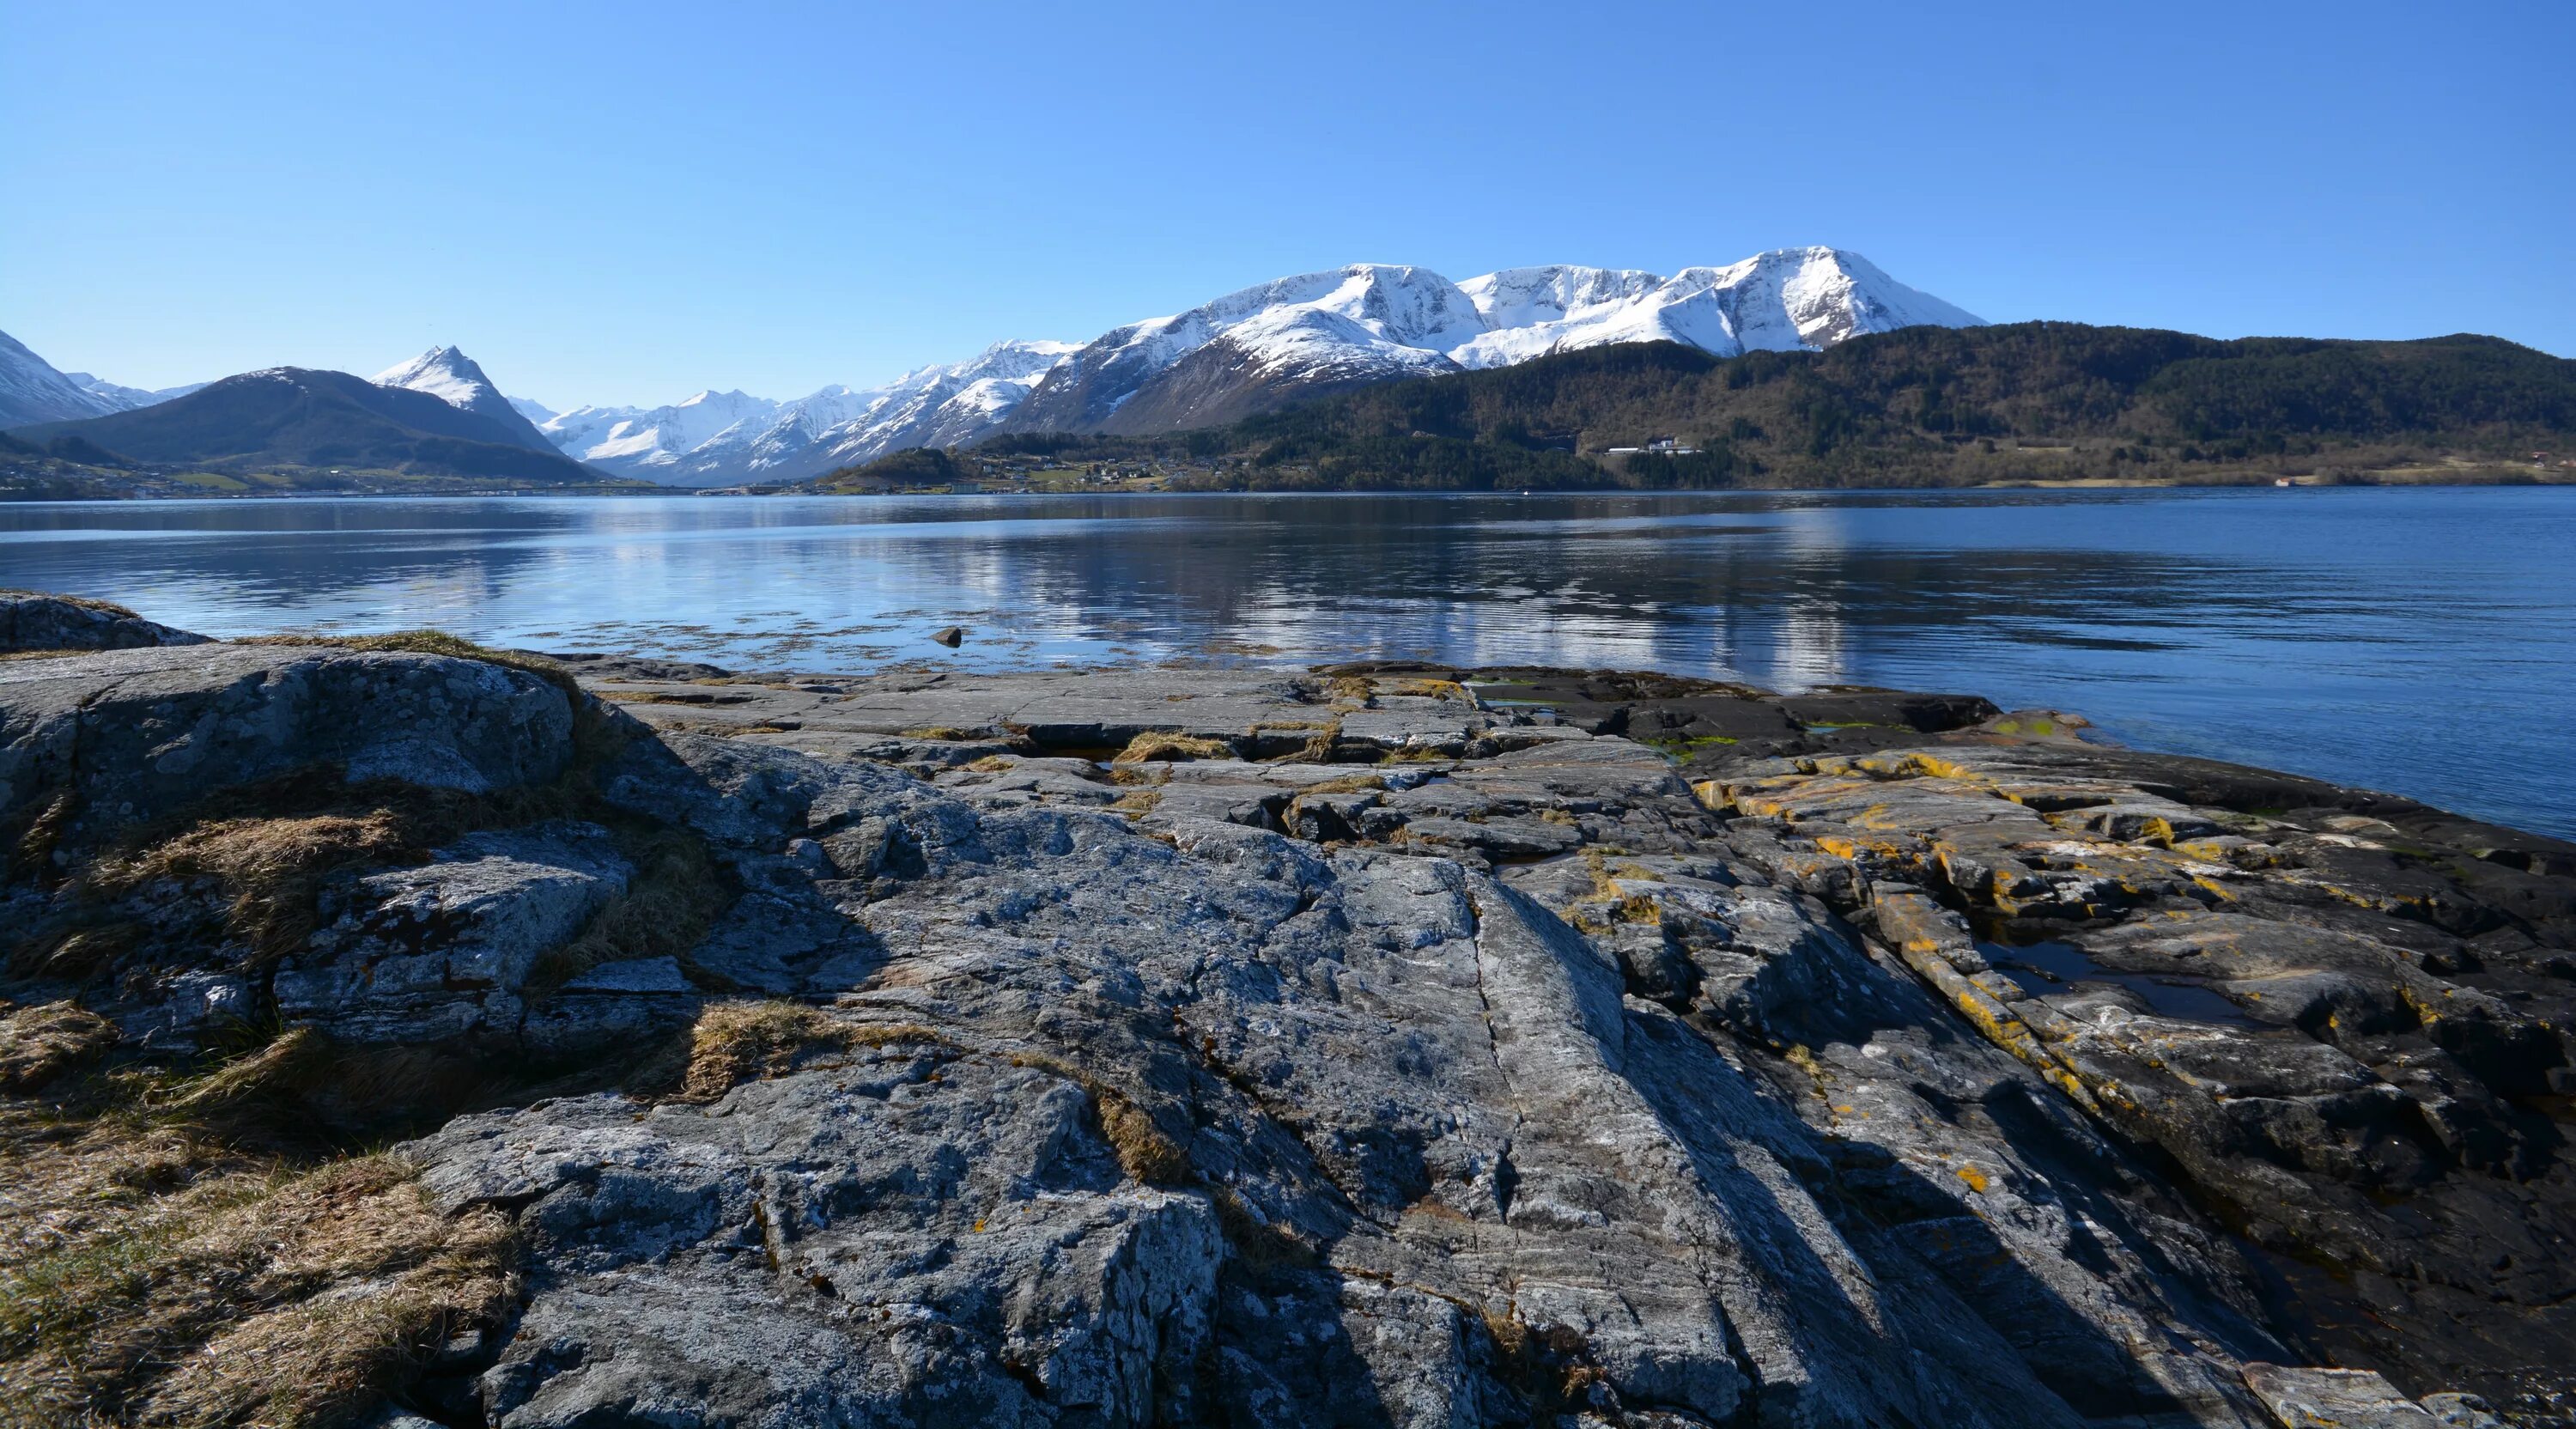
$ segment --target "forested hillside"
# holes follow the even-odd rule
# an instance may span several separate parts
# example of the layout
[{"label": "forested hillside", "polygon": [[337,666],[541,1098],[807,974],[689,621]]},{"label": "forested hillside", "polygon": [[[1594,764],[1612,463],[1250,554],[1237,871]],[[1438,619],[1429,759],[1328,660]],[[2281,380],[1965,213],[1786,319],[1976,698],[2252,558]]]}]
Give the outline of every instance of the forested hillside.
[{"label": "forested hillside", "polygon": [[[2181,333],[2053,322],[1961,329],[1921,327],[1853,339],[1823,352],[1755,352],[1727,360],[1665,342],[1566,353],[1500,369],[1384,384],[1209,430],[1151,439],[1011,435],[972,449],[976,458],[1042,457],[1066,464],[1154,462],[1182,485],[1423,489],[1923,485],[2050,479],[2248,479],[2276,472],[2332,481],[2475,466],[2576,478],[2563,449],[2576,429],[2576,362],[2478,335],[2400,342],[2203,338]],[[836,473],[836,484],[913,477],[909,467]],[[1664,443],[1672,453],[1616,451]]]}]

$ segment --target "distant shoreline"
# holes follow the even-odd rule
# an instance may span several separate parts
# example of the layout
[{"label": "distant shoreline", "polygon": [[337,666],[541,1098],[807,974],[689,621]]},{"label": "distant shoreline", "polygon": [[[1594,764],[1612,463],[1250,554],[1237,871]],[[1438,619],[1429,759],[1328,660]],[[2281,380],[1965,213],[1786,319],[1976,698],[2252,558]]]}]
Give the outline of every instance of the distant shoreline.
[{"label": "distant shoreline", "polygon": [[1097,496],[1412,496],[1416,497],[1621,496],[1687,497],[1765,494],[1934,493],[2027,490],[2218,490],[2358,488],[2516,488],[2576,486],[2576,473],[2499,466],[2440,471],[2416,470],[2352,474],[2275,476],[2254,474],[2189,481],[2112,477],[2047,479],[1940,485],[1735,486],[1669,489],[1544,487],[1528,489],[1429,490],[1394,486],[1323,490],[1290,486],[1215,489],[1193,486],[1128,485],[1092,487],[884,487],[865,490],[820,490],[789,486],[750,489],[634,486],[574,488],[366,490],[338,489],[39,495],[0,491],[0,505],[117,505],[214,501],[398,500],[481,498],[875,499],[884,497]]}]

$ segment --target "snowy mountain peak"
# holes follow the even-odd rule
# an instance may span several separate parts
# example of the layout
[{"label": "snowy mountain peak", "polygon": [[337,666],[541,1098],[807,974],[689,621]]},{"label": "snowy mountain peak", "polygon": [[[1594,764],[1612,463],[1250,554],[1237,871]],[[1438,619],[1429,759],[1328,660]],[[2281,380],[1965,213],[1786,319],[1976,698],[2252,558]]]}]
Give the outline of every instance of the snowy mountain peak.
[{"label": "snowy mountain peak", "polygon": [[369,380],[376,386],[408,389],[435,396],[457,408],[494,419],[518,444],[550,452],[557,448],[512,401],[503,395],[476,362],[454,346],[440,345]]},{"label": "snowy mountain peak", "polygon": [[498,399],[499,393],[479,366],[455,347],[436,346],[414,359],[378,374],[370,380],[378,386],[399,387],[430,393],[462,409],[473,410],[475,403],[487,394]]}]

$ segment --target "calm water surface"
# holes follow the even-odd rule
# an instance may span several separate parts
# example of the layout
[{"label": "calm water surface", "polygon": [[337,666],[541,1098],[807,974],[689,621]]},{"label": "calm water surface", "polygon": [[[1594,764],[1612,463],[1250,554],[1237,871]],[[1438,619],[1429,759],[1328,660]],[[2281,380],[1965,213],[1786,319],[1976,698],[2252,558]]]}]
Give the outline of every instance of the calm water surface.
[{"label": "calm water surface", "polygon": [[[1980,692],[2003,704],[2078,710],[2120,742],[2276,767],[2385,789],[2534,829],[2576,836],[2576,489],[2435,488],[1478,498],[1207,496],[346,500],[0,505],[0,583],[117,598],[163,621],[216,634],[437,626],[496,644],[663,653],[743,667],[854,670],[898,664],[996,668],[1188,659],[1293,664],[1367,656],[1658,668],[1790,688],[1837,682]],[[926,640],[950,622],[972,632],[954,654]]]}]

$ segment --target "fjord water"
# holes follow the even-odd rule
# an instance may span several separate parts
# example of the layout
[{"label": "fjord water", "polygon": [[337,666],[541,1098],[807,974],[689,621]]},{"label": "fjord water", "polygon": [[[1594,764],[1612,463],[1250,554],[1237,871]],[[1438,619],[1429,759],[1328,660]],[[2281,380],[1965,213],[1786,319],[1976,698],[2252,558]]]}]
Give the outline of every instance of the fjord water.
[{"label": "fjord water", "polygon": [[[551,650],[637,651],[753,669],[1012,668],[1185,660],[1291,665],[1365,657],[1652,668],[1794,689],[1835,682],[1982,693],[2002,704],[2080,711],[2108,738],[2383,788],[2524,828],[2576,834],[2576,488],[2265,488],[1577,497],[1195,496],[303,500],[0,505],[0,584],[112,597],[166,622],[221,635],[300,629],[354,632],[436,626],[491,643]],[[952,622],[971,633],[954,653],[927,638]]]}]

